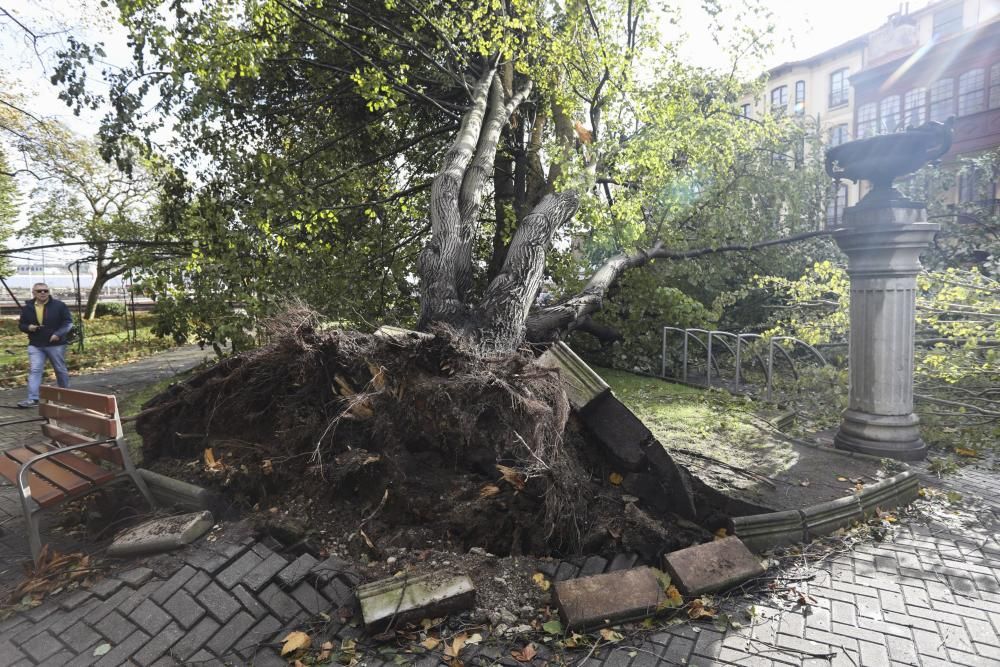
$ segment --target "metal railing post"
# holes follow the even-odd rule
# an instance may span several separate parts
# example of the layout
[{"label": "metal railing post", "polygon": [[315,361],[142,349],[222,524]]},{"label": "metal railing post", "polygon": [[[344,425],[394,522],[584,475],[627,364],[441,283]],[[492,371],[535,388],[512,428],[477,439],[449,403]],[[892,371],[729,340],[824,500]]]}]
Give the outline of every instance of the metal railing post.
[{"label": "metal railing post", "polygon": [[708,333],[707,346],[707,358],[706,381],[706,386],[711,388],[712,374],[712,352],[713,334],[710,330]]},{"label": "metal railing post", "polygon": [[685,383],[688,379],[688,339],[689,333],[687,329],[684,330],[683,351],[683,355],[682,378]]},{"label": "metal railing post", "polygon": [[742,335],[737,335],[736,350],[736,361],[735,380],[736,388],[738,389],[740,385],[741,375],[741,347]]},{"label": "metal railing post", "polygon": [[667,329],[665,326],[662,331],[661,369],[661,377],[666,378],[667,356]]},{"label": "metal railing post", "polygon": [[772,381],[773,373],[774,351],[774,340],[773,338],[769,340],[768,349],[767,381],[766,390],[766,400],[771,403],[772,400]]}]

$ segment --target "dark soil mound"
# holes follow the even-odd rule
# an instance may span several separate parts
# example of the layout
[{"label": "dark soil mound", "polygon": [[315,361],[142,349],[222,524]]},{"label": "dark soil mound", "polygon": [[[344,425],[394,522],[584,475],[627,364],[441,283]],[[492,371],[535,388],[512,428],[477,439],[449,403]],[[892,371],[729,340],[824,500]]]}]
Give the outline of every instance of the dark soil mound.
[{"label": "dark soil mound", "polygon": [[393,337],[320,329],[308,313],[288,315],[297,323],[274,332],[271,345],[226,360],[149,401],[137,423],[147,463],[160,459],[159,468],[176,475],[178,467],[170,458],[196,462],[186,469],[252,507],[281,506],[292,498],[308,524],[348,535],[353,547],[374,557],[387,547],[423,548],[432,543],[462,551],[478,546],[496,554],[560,555],[635,550],[648,556],[703,540],[708,534],[691,524],[681,530],[672,514],[642,509],[615,484],[620,479],[572,416],[556,371],[537,366],[530,349],[506,356],[482,355],[448,332]]}]

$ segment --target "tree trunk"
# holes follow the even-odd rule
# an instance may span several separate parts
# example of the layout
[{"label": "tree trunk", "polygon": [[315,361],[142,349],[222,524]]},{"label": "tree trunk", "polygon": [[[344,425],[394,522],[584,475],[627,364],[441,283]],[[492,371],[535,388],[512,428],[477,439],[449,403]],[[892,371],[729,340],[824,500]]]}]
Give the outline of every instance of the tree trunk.
[{"label": "tree trunk", "polygon": [[84,320],[92,320],[96,315],[96,309],[102,289],[108,281],[109,277],[99,272],[95,277],[94,282],[88,294],[84,314]]}]

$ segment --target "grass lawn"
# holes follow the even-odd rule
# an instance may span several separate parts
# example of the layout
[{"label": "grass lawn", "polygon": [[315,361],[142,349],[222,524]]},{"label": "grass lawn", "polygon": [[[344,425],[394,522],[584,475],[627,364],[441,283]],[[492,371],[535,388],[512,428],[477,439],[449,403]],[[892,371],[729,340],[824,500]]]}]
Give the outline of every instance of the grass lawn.
[{"label": "grass lawn", "polygon": [[[124,318],[119,316],[106,317],[84,322],[85,344],[83,352],[76,343],[67,348],[67,364],[71,372],[80,370],[105,368],[137,359],[175,346],[174,340],[158,338],[152,334],[153,315],[148,313],[136,313],[137,339],[130,339],[130,332],[126,330]],[[27,347],[27,336],[18,329],[16,318],[0,319],[0,388],[24,385],[28,368]],[[51,368],[47,363],[45,378],[55,380]]]},{"label": "grass lawn", "polygon": [[681,459],[695,467],[703,467],[697,463],[706,457],[768,477],[790,468],[797,461],[797,454],[787,442],[775,436],[776,429],[761,415],[763,407],[749,400],[718,390],[706,390],[616,370],[596,368],[618,398],[634,412],[663,444]]}]

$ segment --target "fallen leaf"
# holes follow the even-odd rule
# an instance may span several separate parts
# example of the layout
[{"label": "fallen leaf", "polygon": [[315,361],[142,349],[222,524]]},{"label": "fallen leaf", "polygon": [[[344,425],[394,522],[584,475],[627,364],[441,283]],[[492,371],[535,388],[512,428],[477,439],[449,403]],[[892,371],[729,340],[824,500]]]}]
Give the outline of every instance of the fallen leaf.
[{"label": "fallen leaf", "polygon": [[487,484],[480,489],[479,496],[482,499],[488,498],[499,494],[501,490],[498,486],[491,484]]},{"label": "fallen leaf", "polygon": [[264,474],[271,474],[273,471],[272,462],[270,459],[266,459],[261,462],[261,469]]},{"label": "fallen leaf", "polygon": [[457,658],[464,647],[468,636],[464,631],[454,636],[450,644],[446,643],[444,653],[445,658]]},{"label": "fallen leaf", "polygon": [[604,628],[600,630],[601,637],[606,641],[614,643],[621,641],[624,637],[619,633],[610,628]]},{"label": "fallen leaf", "polygon": [[497,464],[496,467],[501,474],[503,480],[506,481],[520,491],[524,489],[525,485],[525,481],[522,475],[512,468],[503,465]]},{"label": "fallen leaf", "polygon": [[111,649],[111,645],[107,643],[103,643],[96,647],[93,652],[92,656],[102,656],[108,653]]},{"label": "fallen leaf", "polygon": [[715,539],[722,539],[727,537],[728,533],[727,528],[721,527],[714,532]]},{"label": "fallen leaf", "polygon": [[965,457],[977,457],[980,453],[976,450],[967,448],[957,447],[954,450],[955,454]]},{"label": "fallen leaf", "polygon": [[609,480],[611,484],[615,486],[619,486],[623,481],[623,476],[616,472],[612,472],[609,476]]},{"label": "fallen leaf", "polygon": [[799,482],[799,485],[803,487],[809,487],[811,483],[809,480],[803,480]]},{"label": "fallen leaf", "polygon": [[683,604],[683,597],[675,585],[671,585],[666,589],[667,601],[670,606],[676,607]]},{"label": "fallen leaf", "polygon": [[536,572],[532,577],[533,582],[543,591],[548,591],[552,583],[546,578],[544,574],[540,572]]},{"label": "fallen leaf", "polygon": [[536,651],[533,643],[530,643],[520,650],[512,650],[511,655],[519,662],[531,662],[534,658],[536,654]]},{"label": "fallen leaf", "polygon": [[837,481],[842,482],[846,482],[851,481],[847,478],[842,476],[838,476],[837,479]]},{"label": "fallen leaf", "polygon": [[434,650],[441,642],[441,640],[435,637],[429,637],[420,643],[420,645],[429,650]]},{"label": "fallen leaf", "polygon": [[466,639],[465,646],[479,644],[484,639],[480,633],[474,633]]},{"label": "fallen leaf", "polygon": [[311,642],[311,638],[307,633],[300,631],[293,631],[286,636],[283,640],[283,645],[280,654],[283,656],[301,649],[309,648]]},{"label": "fallen leaf", "polygon": [[688,615],[692,620],[696,620],[706,618],[714,618],[718,611],[710,606],[710,601],[704,598],[698,598],[692,601],[688,609]]},{"label": "fallen leaf", "polygon": [[215,459],[213,448],[206,448],[204,451],[204,459],[207,469],[211,471],[217,471],[222,470],[223,465],[221,459]]},{"label": "fallen leaf", "polygon": [[552,635],[560,635],[564,631],[561,623],[558,619],[554,619],[542,624],[542,628],[545,633]]}]

